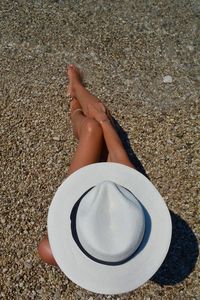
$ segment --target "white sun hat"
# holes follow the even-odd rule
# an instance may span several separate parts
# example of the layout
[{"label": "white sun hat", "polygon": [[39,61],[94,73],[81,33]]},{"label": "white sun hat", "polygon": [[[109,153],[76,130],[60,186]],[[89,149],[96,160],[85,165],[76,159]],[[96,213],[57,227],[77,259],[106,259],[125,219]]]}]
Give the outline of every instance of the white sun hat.
[{"label": "white sun hat", "polygon": [[121,164],[105,162],[92,164],[82,168],[70,175],[61,185],[56,192],[49,209],[48,216],[48,233],[51,250],[58,265],[67,277],[80,286],[90,291],[105,294],[118,294],[132,291],[143,284],[152,277],[161,265],[168,251],[171,239],[172,227],[169,211],[162,197],[152,183],[143,175],[134,169]]}]

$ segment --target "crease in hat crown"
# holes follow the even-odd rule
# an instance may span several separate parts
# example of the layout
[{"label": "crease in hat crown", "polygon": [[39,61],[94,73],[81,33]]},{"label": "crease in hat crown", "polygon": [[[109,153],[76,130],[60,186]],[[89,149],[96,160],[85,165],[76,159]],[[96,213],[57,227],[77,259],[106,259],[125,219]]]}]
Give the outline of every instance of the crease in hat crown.
[{"label": "crease in hat crown", "polygon": [[142,241],[145,229],[145,219],[143,210],[141,204],[134,195],[122,186],[111,181],[103,181],[99,183],[82,198],[77,211],[76,222],[76,229],[79,240],[84,249],[92,256],[100,260],[111,262],[117,262],[126,259],[136,251]]}]

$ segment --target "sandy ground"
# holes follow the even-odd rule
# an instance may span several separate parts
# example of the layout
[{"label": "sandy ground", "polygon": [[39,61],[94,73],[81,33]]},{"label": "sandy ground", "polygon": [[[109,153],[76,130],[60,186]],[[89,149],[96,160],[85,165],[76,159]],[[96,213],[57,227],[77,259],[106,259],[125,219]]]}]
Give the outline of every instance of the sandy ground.
[{"label": "sandy ground", "polygon": [[[91,300],[114,299],[118,300],[133,299],[199,299],[200,293],[198,282],[198,186],[198,152],[199,144],[198,103],[200,96],[200,69],[199,64],[200,46],[200,4],[198,0],[188,1],[184,0],[138,1],[121,0],[113,1],[41,1],[9,0],[1,2],[1,44],[0,48],[1,78],[1,200],[0,204],[1,218],[1,290],[0,299],[22,299],[84,299]],[[105,102],[124,131],[123,136],[133,158],[133,151],[151,180],[165,199],[171,213],[173,225],[173,234],[172,243],[167,258],[155,276],[140,288],[126,295],[109,296],[94,294],[79,287],[69,280],[58,269],[45,265],[37,255],[37,244],[46,231],[48,207],[57,188],[65,177],[77,143],[72,134],[66,98],[66,83],[65,68],[68,63],[77,63],[84,71],[85,81],[89,89]]]}]

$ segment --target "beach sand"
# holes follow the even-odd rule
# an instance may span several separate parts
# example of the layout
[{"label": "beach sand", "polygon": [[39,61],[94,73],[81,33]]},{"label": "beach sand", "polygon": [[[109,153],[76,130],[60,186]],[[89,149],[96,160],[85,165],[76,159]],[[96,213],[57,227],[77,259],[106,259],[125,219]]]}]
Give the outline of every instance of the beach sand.
[{"label": "beach sand", "polygon": [[[198,123],[198,108],[200,96],[199,34],[200,6],[198,1],[130,1],[124,0],[118,1],[7,1],[2,1],[1,22],[1,43],[0,47],[1,73],[1,196],[0,208],[1,214],[1,286],[0,299],[18,299],[64,300],[81,299],[94,300],[113,299],[117,300],[134,299],[156,300],[183,299],[199,299],[200,291],[198,276],[198,244],[197,240],[198,228],[198,172],[199,158],[198,153],[200,137]],[[79,287],[71,281],[57,268],[49,266],[42,262],[37,254],[37,246],[40,240],[46,233],[48,207],[57,188],[65,177],[77,143],[73,136],[68,112],[69,108],[66,95],[66,65],[75,62],[84,72],[84,80],[89,90],[105,102],[124,131],[124,140],[130,147],[143,166],[150,179],[164,198],[171,212],[173,227],[173,237],[169,253],[165,261],[153,278],[136,290],[128,294],[111,296],[94,294]]]}]

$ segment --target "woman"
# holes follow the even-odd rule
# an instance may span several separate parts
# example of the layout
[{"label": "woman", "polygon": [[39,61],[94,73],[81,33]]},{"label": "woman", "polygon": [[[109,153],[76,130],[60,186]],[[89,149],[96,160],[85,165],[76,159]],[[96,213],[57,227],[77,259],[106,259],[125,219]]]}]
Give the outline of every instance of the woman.
[{"label": "woman", "polygon": [[[72,97],[72,101],[70,103],[72,128],[74,134],[78,140],[78,145],[67,174],[68,176],[79,169],[85,166],[93,163],[105,161],[106,162],[114,162],[123,164],[133,168],[134,166],[129,159],[127,154],[119,137],[114,128],[112,121],[112,117],[105,105],[101,103],[99,99],[92,95],[83,85],[81,76],[79,70],[74,65],[70,65],[67,70],[69,81],[68,94]],[[43,238],[38,247],[38,251],[41,258],[46,262],[52,265],[57,265],[55,260],[52,254],[47,236]]]}]

